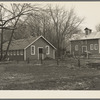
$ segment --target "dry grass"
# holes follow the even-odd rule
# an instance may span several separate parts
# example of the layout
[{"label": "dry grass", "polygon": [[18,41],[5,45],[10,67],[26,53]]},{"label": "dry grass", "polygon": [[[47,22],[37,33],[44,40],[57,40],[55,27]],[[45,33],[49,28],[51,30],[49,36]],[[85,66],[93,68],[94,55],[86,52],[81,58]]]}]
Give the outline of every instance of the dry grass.
[{"label": "dry grass", "polygon": [[0,89],[3,90],[3,89],[10,90],[12,89],[17,90],[48,90],[46,89],[53,90],[65,90],[84,89],[94,89],[93,86],[94,86],[94,82],[99,80],[100,72],[100,70],[96,69],[87,68],[85,63],[86,61],[85,59],[81,60],[81,68],[78,68],[77,65],[77,60],[69,59],[68,59],[64,61],[60,61],[60,65],[58,66],[57,67],[56,61],[51,61],[53,60],[43,62],[43,65],[40,65],[40,61],[39,64],[33,63],[32,62],[28,64],[26,62],[22,62],[16,63],[18,62],[13,62],[6,64],[0,64]]}]

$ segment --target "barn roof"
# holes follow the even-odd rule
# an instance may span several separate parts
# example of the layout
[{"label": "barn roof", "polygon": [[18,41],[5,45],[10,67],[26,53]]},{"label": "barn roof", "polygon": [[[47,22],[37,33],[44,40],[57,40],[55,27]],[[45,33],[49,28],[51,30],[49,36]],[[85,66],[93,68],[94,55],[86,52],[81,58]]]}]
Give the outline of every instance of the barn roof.
[{"label": "barn roof", "polygon": [[[84,35],[77,39],[76,38],[72,38],[70,39],[71,41],[78,40],[83,40],[96,39],[100,39],[100,32],[92,32],[91,34],[87,35],[86,36],[84,32]],[[77,35],[76,36],[77,38]]]},{"label": "barn roof", "polygon": [[[9,50],[15,50],[26,49],[27,48],[36,41],[40,38],[42,37],[45,41],[49,43],[49,45],[50,45],[55,49],[56,49],[51,43],[42,36],[38,36],[34,37],[32,35],[32,37],[25,39],[13,40],[10,45]],[[3,50],[6,50],[8,45],[8,42],[7,42],[3,44]]]}]

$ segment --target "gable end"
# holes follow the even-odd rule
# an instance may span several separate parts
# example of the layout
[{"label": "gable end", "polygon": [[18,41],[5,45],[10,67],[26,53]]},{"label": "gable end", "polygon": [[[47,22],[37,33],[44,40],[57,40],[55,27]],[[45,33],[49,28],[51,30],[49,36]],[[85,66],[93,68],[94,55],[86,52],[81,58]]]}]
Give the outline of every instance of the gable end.
[{"label": "gable end", "polygon": [[23,49],[26,49],[35,42],[39,39],[42,38],[51,46],[55,49],[56,49],[50,42],[41,35],[42,36],[40,36],[35,40]]}]

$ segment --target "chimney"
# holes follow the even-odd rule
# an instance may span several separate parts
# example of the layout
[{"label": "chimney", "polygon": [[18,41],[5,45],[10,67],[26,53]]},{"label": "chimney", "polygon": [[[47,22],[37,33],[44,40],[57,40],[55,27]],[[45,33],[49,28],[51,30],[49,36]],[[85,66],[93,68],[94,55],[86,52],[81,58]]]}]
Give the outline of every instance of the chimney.
[{"label": "chimney", "polygon": [[85,30],[85,34],[88,35],[92,32],[92,30],[88,28],[83,29]]}]

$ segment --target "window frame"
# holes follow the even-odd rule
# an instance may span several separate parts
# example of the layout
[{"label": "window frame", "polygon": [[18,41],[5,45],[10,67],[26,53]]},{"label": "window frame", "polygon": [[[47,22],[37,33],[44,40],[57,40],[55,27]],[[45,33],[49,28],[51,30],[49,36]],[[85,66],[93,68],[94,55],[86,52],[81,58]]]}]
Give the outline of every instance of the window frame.
[{"label": "window frame", "polygon": [[75,51],[78,51],[78,45],[75,45]]},{"label": "window frame", "polygon": [[94,50],[98,50],[98,44],[94,44]]},{"label": "window frame", "polygon": [[[31,55],[35,55],[35,45],[31,45]],[[34,46],[34,52],[33,54],[32,49]]]},{"label": "window frame", "polygon": [[13,54],[14,55],[16,55],[16,51],[14,49]]},{"label": "window frame", "polygon": [[93,50],[94,49],[94,45],[92,44],[90,44],[90,50]]},{"label": "window frame", "polygon": [[12,56],[12,51],[10,51],[10,55]]},{"label": "window frame", "polygon": [[23,50],[20,50],[20,55],[23,55]]},{"label": "window frame", "polygon": [[[46,55],[49,55],[50,53],[50,46],[48,45],[46,45],[45,49],[49,48],[48,49],[46,52]],[[48,51],[48,52],[47,53],[47,51]]]},{"label": "window frame", "polygon": [[17,55],[19,55],[19,50],[17,50]]}]

